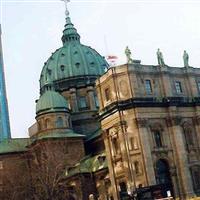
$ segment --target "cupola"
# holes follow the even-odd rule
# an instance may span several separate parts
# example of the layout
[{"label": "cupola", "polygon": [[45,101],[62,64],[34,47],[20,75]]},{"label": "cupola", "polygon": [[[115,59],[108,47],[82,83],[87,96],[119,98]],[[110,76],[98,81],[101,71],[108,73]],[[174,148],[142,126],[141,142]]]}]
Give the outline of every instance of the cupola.
[{"label": "cupola", "polygon": [[69,112],[68,105],[68,104],[64,97],[57,92],[50,90],[46,90],[48,91],[45,91],[37,101],[36,108],[36,114],[38,115],[50,113],[55,112]]},{"label": "cupola", "polygon": [[38,128],[37,134],[46,132],[46,133],[58,131],[61,132],[66,132],[66,129],[70,129],[72,128],[71,121],[70,110],[69,110],[67,102],[64,97],[57,92],[56,92],[52,90],[46,90],[40,97],[36,105],[36,110],[37,130]]}]

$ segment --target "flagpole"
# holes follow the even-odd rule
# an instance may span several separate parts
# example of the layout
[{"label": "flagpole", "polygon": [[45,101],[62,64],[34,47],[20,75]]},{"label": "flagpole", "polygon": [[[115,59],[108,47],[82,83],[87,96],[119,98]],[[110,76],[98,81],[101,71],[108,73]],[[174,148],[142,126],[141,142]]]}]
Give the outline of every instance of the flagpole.
[{"label": "flagpole", "polygon": [[104,40],[105,52],[106,58],[109,54],[109,52],[108,45],[106,35],[104,35]]}]

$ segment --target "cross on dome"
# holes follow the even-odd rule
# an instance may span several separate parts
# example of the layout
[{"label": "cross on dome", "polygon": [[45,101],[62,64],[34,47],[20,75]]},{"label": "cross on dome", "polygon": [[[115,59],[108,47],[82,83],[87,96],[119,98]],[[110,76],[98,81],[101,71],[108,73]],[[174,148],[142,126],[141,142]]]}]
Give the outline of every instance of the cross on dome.
[{"label": "cross on dome", "polygon": [[69,4],[70,0],[60,0],[63,1],[65,4],[66,9],[65,12],[66,18],[69,17],[68,2]]}]

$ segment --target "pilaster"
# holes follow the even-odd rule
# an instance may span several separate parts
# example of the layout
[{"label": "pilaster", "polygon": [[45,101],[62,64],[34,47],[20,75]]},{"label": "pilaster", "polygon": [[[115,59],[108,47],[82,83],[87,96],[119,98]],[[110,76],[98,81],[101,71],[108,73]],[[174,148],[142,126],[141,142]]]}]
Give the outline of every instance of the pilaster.
[{"label": "pilaster", "polygon": [[178,180],[181,187],[180,196],[181,194],[181,199],[185,199],[187,197],[193,197],[194,195],[194,191],[193,191],[191,175],[188,164],[187,153],[185,147],[184,137],[182,128],[181,125],[180,127],[182,118],[178,116],[174,116],[166,119],[167,124],[170,129],[173,136],[173,140],[172,142],[175,149],[175,156],[178,172]]},{"label": "pilaster", "polygon": [[112,155],[111,142],[108,130],[104,130],[106,131],[103,131],[103,137],[106,151],[106,155],[108,164],[109,171],[109,175],[111,183],[111,187],[112,193],[114,200],[120,200],[119,193],[118,194],[118,189],[116,181],[115,171],[113,161]]},{"label": "pilaster", "polygon": [[149,142],[150,141],[149,136],[148,127],[147,129],[148,121],[147,119],[138,118],[137,117],[136,122],[138,126],[141,143],[141,147],[143,152],[144,162],[146,163],[144,163],[146,170],[147,175],[147,179],[148,185],[155,185],[156,183],[155,177],[155,173],[153,163],[152,153],[151,150],[151,146]]},{"label": "pilaster", "polygon": [[192,118],[194,119],[193,120],[196,134],[197,140],[197,144],[199,152],[200,150],[200,116],[196,116]]},{"label": "pilaster", "polygon": [[172,96],[172,91],[170,82],[171,82],[168,71],[168,67],[166,66],[164,66],[160,68],[161,74],[161,82],[163,90],[163,95],[166,96]]},{"label": "pilaster", "polygon": [[120,146],[124,170],[127,181],[128,187],[133,188],[134,177],[133,173],[131,160],[130,155],[130,153],[128,147],[128,136],[126,130],[126,122],[124,121],[121,122],[117,124],[119,125],[116,126],[118,134]]},{"label": "pilaster", "polygon": [[198,95],[197,84],[194,76],[192,76],[193,70],[194,69],[190,67],[186,67],[188,68],[185,68],[188,81],[188,94],[192,96],[190,97],[196,97]]}]

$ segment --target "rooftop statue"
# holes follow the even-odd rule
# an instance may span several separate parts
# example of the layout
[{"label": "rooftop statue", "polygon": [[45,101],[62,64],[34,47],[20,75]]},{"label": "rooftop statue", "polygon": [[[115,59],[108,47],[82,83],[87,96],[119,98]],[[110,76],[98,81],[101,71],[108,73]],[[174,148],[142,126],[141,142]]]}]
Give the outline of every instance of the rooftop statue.
[{"label": "rooftop statue", "polygon": [[184,50],[183,59],[184,63],[184,67],[189,67],[189,56],[187,52],[185,51],[187,50]]},{"label": "rooftop statue", "polygon": [[158,47],[157,54],[158,63],[160,66],[164,66],[165,65],[163,55],[159,48]]},{"label": "rooftop statue", "polygon": [[128,46],[127,46],[125,50],[125,54],[127,58],[127,62],[128,64],[132,64],[133,63],[133,59],[131,58],[131,54],[132,54]]}]

